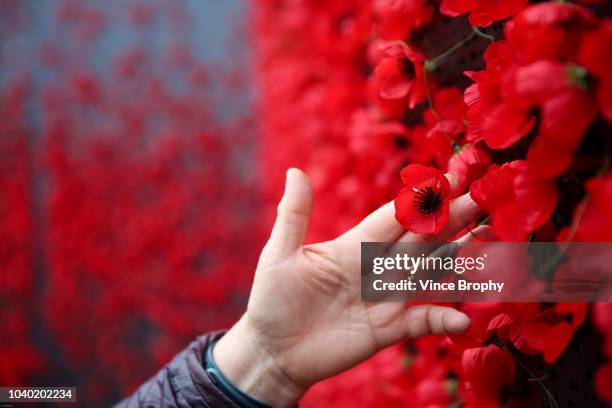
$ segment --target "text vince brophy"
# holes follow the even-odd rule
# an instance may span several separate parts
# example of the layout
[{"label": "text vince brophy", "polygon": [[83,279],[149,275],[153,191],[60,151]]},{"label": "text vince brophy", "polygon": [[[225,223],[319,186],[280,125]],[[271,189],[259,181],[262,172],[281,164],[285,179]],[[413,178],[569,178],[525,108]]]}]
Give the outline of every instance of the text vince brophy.
[{"label": "text vince brophy", "polygon": [[483,282],[472,282],[462,279],[455,282],[437,282],[430,279],[426,280],[417,280],[417,282],[410,279],[405,279],[395,282],[386,282],[382,280],[375,280],[372,285],[375,291],[415,291],[419,290],[426,291],[465,291],[488,292],[494,292],[501,293],[504,286],[504,282],[497,282],[490,280]]}]

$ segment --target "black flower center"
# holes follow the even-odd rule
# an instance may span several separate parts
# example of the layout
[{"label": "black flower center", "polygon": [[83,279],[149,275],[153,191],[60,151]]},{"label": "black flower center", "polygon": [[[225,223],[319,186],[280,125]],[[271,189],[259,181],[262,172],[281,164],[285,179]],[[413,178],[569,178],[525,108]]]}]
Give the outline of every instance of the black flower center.
[{"label": "black flower center", "polygon": [[398,149],[402,150],[408,148],[409,144],[407,139],[401,135],[394,135],[392,139],[393,141],[394,146]]},{"label": "black flower center", "polygon": [[399,60],[401,70],[402,74],[406,76],[411,79],[414,78],[415,74],[415,69],[414,65],[412,61],[406,57],[401,57]]},{"label": "black flower center", "polygon": [[424,215],[429,215],[436,211],[440,205],[442,201],[441,197],[439,192],[435,191],[431,186],[429,186],[419,189],[415,189],[414,205],[418,212]]}]

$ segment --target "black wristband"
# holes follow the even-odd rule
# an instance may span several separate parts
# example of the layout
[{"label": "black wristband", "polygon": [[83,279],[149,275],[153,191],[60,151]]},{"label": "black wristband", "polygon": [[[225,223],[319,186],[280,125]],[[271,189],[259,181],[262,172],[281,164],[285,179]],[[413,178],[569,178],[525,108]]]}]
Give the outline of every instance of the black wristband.
[{"label": "black wristband", "polygon": [[224,375],[218,367],[215,362],[212,354],[213,348],[217,341],[210,343],[206,350],[204,358],[204,368],[214,384],[229,398],[242,408],[272,408],[272,407],[253,398],[243,392],[233,385]]}]

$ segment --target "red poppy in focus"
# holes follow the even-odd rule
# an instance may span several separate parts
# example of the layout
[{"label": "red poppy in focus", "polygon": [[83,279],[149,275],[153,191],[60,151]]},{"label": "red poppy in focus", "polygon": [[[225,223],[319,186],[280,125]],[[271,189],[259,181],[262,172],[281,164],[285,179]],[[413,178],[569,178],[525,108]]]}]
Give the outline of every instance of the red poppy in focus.
[{"label": "red poppy in focus", "polygon": [[480,178],[486,173],[488,168],[493,164],[488,153],[476,146],[469,144],[462,147],[460,151],[453,156],[449,161],[448,166],[448,171],[456,174],[458,178],[458,184],[453,193],[453,197],[459,196],[476,180]]},{"label": "red poppy in focus", "polygon": [[527,4],[527,0],[443,0],[440,7],[440,13],[453,17],[466,13],[471,12],[469,19],[470,24],[477,26],[486,26],[495,21],[504,19],[513,15],[519,11]]},{"label": "red poppy in focus", "polygon": [[378,91],[380,97],[384,99],[390,99],[392,100],[406,98],[410,108],[414,107],[417,103],[424,99],[426,95],[423,77],[423,58],[404,44],[389,44],[385,50],[386,57],[379,62],[375,69],[374,78]]},{"label": "red poppy in focus", "polygon": [[492,225],[499,238],[511,241],[521,241],[525,239],[526,235],[544,224],[549,218],[557,204],[558,195],[554,181],[546,180],[535,177],[529,170],[527,162],[523,160],[517,160],[500,166],[491,166],[485,176],[471,185],[470,194],[476,203],[493,217]]},{"label": "red poppy in focus", "polygon": [[405,229],[416,233],[438,233],[448,221],[449,211],[450,184],[444,175],[437,169],[416,164],[410,164],[401,171],[401,179],[405,186],[399,193],[395,200],[396,218]]}]

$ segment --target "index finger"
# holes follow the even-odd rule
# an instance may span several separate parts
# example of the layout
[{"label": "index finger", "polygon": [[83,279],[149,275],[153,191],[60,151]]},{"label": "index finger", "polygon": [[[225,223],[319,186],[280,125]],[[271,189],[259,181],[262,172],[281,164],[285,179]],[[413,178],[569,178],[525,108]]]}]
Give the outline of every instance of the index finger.
[{"label": "index finger", "polygon": [[394,201],[390,201],[370,214],[357,225],[341,236],[355,242],[389,242],[394,241],[406,231],[395,218],[395,212]]}]

